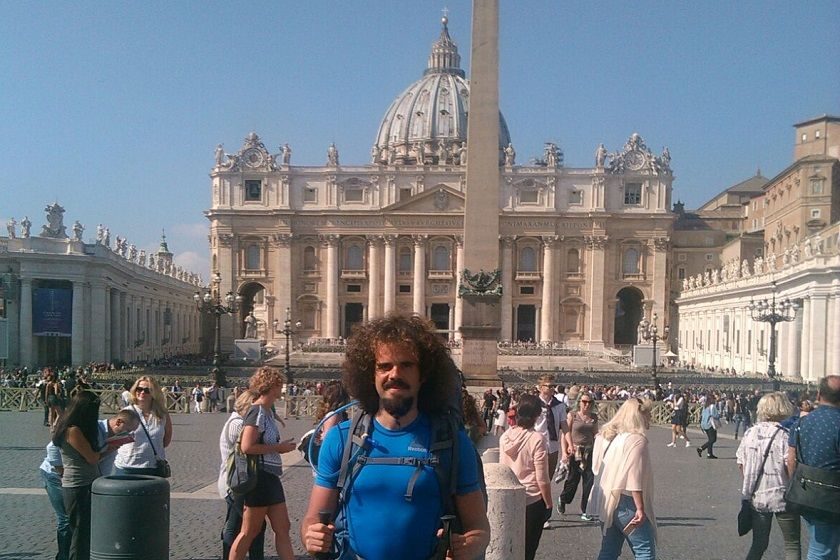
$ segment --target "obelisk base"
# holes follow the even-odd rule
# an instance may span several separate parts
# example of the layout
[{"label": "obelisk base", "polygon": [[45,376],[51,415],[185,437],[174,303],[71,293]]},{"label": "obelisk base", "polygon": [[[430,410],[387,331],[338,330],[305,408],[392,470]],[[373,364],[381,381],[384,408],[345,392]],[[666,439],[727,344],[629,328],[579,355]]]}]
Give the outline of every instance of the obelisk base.
[{"label": "obelisk base", "polygon": [[463,323],[460,329],[462,337],[462,345],[461,368],[468,385],[495,385],[499,383],[500,379],[498,375],[498,341],[501,330],[500,325],[501,309],[499,296],[487,295],[463,295]]}]

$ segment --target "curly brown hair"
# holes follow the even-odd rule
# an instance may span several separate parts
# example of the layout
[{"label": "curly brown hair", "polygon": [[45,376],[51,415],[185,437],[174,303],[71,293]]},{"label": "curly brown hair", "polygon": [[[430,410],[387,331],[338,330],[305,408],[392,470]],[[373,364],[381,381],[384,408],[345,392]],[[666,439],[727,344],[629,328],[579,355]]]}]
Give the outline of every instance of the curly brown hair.
[{"label": "curly brown hair", "polygon": [[379,410],[379,397],[374,380],[376,351],[380,343],[407,347],[416,355],[419,366],[421,385],[417,400],[419,411],[427,413],[444,411],[455,388],[455,381],[458,377],[457,368],[441,338],[434,332],[435,326],[430,320],[414,315],[389,314],[385,317],[371,321],[356,328],[348,340],[343,367],[343,383],[352,397],[359,400],[361,408],[367,413],[374,414]]},{"label": "curly brown hair", "polygon": [[249,380],[249,390],[258,395],[263,395],[269,392],[273,387],[278,385],[282,386],[286,380],[285,376],[279,368],[270,366],[262,366],[253,374]]}]

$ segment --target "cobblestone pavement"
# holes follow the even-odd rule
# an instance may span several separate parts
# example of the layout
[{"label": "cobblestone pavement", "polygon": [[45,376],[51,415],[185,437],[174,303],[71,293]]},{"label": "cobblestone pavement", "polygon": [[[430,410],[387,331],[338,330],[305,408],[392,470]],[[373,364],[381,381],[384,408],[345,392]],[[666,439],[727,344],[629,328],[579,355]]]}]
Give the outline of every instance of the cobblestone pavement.
[{"label": "cobblestone pavement", "polygon": [[[670,433],[664,428],[655,428],[650,432],[656,484],[655,508],[659,522],[658,558],[665,560],[732,560],[745,557],[750,540],[736,536],[735,520],[739,506],[739,475],[734,459],[736,444],[725,425],[716,450],[719,460],[698,459],[694,447],[705,440],[699,431],[691,433],[692,447],[666,448]],[[174,442],[166,452],[173,468],[171,505],[170,558],[174,560],[218,559],[221,554],[219,534],[226,509],[214,490],[219,461],[218,436],[227,414],[174,415]],[[38,470],[49,436],[39,413],[2,412],[0,416],[0,529],[0,559],[47,560],[55,556],[54,518],[47,499],[39,484]],[[600,534],[596,525],[579,521],[579,500],[568,506],[565,517],[555,512],[549,529],[544,532],[537,559],[544,560],[566,557],[585,559],[597,556]],[[284,481],[293,529],[292,540],[299,558],[305,558],[297,534],[297,526],[305,509],[311,484],[311,472],[296,452],[286,455]],[[311,427],[311,419],[288,419],[284,435],[298,438]],[[774,526],[765,560],[783,559],[781,536]],[[626,547],[621,559],[633,558]],[[267,544],[267,552],[273,554],[273,545]]]}]

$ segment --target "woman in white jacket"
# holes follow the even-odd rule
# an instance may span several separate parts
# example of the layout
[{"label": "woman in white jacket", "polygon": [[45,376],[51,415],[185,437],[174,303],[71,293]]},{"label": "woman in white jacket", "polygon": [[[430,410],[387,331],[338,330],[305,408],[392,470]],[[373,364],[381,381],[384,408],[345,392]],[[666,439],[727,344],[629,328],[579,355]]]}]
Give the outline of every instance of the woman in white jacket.
[{"label": "woman in white jacket", "polygon": [[649,399],[629,398],[621,407],[613,418],[602,427],[595,440],[593,455],[595,480],[587,509],[588,515],[597,515],[600,520],[602,529],[602,541],[598,560],[615,560],[620,556],[623,545],[626,540],[637,560],[652,560],[656,558],[655,545],[656,523],[653,508],[653,474],[646,433],[649,428],[652,403]]}]

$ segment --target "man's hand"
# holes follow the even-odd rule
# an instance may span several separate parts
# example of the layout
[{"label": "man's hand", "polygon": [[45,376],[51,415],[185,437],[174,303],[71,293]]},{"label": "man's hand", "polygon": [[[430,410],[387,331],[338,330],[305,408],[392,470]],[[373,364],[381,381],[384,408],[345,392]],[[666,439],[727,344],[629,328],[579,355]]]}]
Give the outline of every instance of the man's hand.
[{"label": "man's hand", "polygon": [[303,536],[303,543],[306,550],[309,554],[314,554],[322,552],[329,552],[331,548],[335,526],[332,524],[314,523],[308,526]]},{"label": "man's hand", "polygon": [[[450,547],[447,551],[446,560],[474,560],[484,550],[483,539],[481,536],[474,534],[474,531],[470,531],[465,534],[451,533]],[[439,529],[436,536],[441,540],[444,536],[443,529]]]}]

